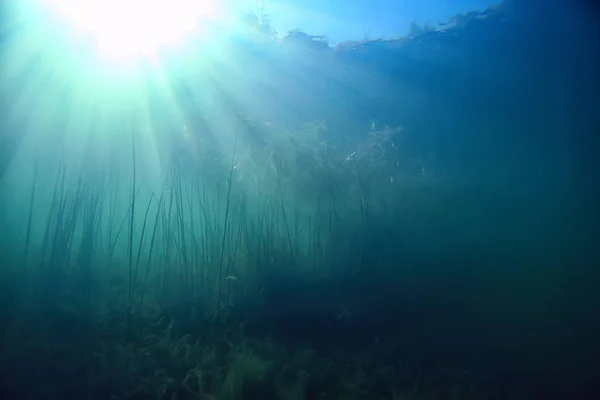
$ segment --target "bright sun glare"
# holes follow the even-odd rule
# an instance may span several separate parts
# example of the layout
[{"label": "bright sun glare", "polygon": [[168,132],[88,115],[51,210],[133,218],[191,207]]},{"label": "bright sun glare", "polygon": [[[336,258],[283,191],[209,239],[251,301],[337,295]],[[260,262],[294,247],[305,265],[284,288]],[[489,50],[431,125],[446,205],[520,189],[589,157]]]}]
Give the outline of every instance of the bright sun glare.
[{"label": "bright sun glare", "polygon": [[91,35],[95,42],[97,49],[102,55],[115,60],[120,60],[154,56],[160,47],[178,44],[189,34],[203,28],[203,24],[216,19],[217,9],[217,0],[45,0],[80,34]]}]

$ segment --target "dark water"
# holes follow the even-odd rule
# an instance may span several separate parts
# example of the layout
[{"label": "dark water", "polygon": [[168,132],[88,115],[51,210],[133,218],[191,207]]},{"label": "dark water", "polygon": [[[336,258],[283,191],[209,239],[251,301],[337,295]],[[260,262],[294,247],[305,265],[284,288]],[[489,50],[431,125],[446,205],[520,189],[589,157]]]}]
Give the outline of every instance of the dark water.
[{"label": "dark water", "polygon": [[218,51],[204,46],[191,56],[166,55],[160,67],[146,65],[122,74],[101,72],[75,42],[73,56],[47,42],[31,47],[30,25],[11,23],[10,6],[3,5],[0,63],[0,395],[8,399],[600,399],[599,226],[600,68],[598,15],[591,3],[506,2],[483,13],[463,15],[456,24],[403,39],[347,43],[334,48],[299,32],[278,43],[239,37],[219,41]]}]

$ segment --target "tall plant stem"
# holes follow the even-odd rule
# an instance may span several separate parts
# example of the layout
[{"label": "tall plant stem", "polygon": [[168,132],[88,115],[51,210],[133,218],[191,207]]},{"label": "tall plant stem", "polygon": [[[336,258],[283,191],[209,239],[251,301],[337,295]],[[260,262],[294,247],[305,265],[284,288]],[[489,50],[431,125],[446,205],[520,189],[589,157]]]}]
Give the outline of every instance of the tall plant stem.
[{"label": "tall plant stem", "polygon": [[237,135],[235,138],[233,152],[231,160],[229,179],[228,185],[228,189],[226,201],[226,205],[222,238],[221,245],[221,250],[219,264],[219,273],[218,292],[216,302],[217,300],[213,322],[217,318],[219,311],[224,279],[224,263],[225,245],[227,233],[227,228],[229,215],[231,192],[233,177],[235,157],[237,145]]},{"label": "tall plant stem", "polygon": [[30,199],[29,206],[29,210],[28,221],[27,226],[25,247],[22,264],[24,266],[26,265],[29,253],[31,233],[32,222],[33,216],[34,202],[37,183],[38,162],[37,158],[34,165],[34,172],[33,181]]},{"label": "tall plant stem", "polygon": [[129,285],[128,302],[127,317],[126,315],[128,326],[130,322],[134,293],[133,292],[134,288],[133,263],[133,245],[134,223],[135,210],[136,192],[136,162],[135,139],[134,131],[132,129],[132,156],[133,170],[131,194],[130,218],[128,251],[129,265]]}]

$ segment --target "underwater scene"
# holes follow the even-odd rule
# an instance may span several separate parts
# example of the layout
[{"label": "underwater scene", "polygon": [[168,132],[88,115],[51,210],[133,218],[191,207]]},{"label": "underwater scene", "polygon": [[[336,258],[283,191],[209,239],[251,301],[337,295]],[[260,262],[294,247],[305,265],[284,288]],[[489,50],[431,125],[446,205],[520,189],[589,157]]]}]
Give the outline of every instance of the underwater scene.
[{"label": "underwater scene", "polygon": [[0,3],[0,399],[145,400],[577,400],[600,399],[600,30],[596,6],[590,1],[453,1],[225,0],[184,1],[5,0]]}]

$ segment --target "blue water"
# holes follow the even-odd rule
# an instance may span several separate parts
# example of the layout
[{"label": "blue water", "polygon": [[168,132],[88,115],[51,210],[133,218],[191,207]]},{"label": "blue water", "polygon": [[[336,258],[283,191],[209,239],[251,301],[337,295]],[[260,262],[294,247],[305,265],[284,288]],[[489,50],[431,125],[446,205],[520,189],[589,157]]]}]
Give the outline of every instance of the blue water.
[{"label": "blue water", "polygon": [[[209,22],[179,43],[157,47],[155,54],[116,59],[99,50],[97,36],[76,30],[37,3],[3,2],[0,9],[0,394],[3,399],[545,399],[600,399],[599,346],[600,187],[599,142],[600,71],[598,14],[590,2],[504,2],[488,9],[486,2],[374,2],[370,5],[329,2],[272,1],[244,16]],[[373,26],[369,39],[357,31],[360,24]],[[116,44],[133,44],[125,30]]]}]

